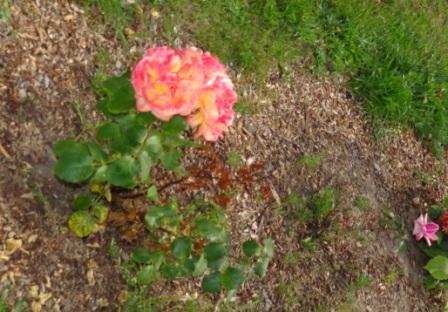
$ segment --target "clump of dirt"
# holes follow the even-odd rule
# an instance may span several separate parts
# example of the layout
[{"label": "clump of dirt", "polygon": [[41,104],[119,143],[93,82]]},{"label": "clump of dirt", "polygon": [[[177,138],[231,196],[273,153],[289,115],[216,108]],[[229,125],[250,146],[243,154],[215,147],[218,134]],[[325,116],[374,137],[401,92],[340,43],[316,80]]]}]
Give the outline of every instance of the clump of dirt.
[{"label": "clump of dirt", "polygon": [[[384,141],[376,141],[363,113],[339,81],[321,80],[292,74],[287,78],[274,77],[261,94],[246,90],[259,104],[258,112],[248,115],[239,115],[229,133],[206,154],[199,151],[189,151],[185,166],[202,164],[211,175],[206,179],[191,166],[190,171],[195,178],[165,187],[167,194],[183,191],[193,195],[198,193],[227,207],[236,249],[247,238],[262,240],[270,235],[275,240],[276,256],[265,279],[254,280],[243,287],[234,300],[242,310],[285,311],[306,311],[318,309],[360,311],[436,311],[443,299],[423,288],[421,263],[413,261],[420,259],[409,236],[413,219],[430,204],[440,201],[447,191],[448,173],[446,159],[436,160],[410,132],[400,132]],[[94,110],[95,101],[90,82],[96,71],[96,57],[100,48],[109,51],[111,67],[104,69],[111,74],[124,71],[132,60],[105,29],[91,29],[80,8],[68,2],[13,1],[11,20],[0,28],[0,240],[0,293],[9,290],[8,302],[13,304],[24,298],[35,311],[116,311],[119,294],[127,287],[106,250],[111,237],[122,238],[122,233],[113,226],[84,240],[78,239],[68,232],[66,224],[72,197],[81,188],[65,185],[53,177],[52,168],[55,160],[50,147],[62,137],[77,135],[84,126],[82,118],[91,123],[100,118]],[[308,198],[325,187],[331,187],[336,193],[337,207],[321,222],[306,224],[286,214],[287,197],[292,192]],[[198,291],[197,280],[190,283],[174,282],[158,287],[157,292],[163,294],[184,294]],[[131,54],[138,55],[150,42],[129,38]],[[230,151],[241,157],[243,162],[237,170],[224,162]],[[318,154],[316,165],[308,166],[298,160]],[[137,243],[132,237],[119,242],[128,251]],[[403,240],[408,244],[408,252],[399,254],[398,247]],[[219,167],[210,167],[207,163],[212,156]],[[146,204],[133,200],[122,206]],[[235,192],[228,188],[237,184]],[[213,302],[220,298],[206,297]]]}]

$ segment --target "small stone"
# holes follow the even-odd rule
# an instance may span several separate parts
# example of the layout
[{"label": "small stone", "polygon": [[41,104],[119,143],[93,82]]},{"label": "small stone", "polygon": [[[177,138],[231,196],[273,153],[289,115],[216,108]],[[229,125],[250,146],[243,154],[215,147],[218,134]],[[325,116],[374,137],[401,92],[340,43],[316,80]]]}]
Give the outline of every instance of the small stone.
[{"label": "small stone", "polygon": [[19,102],[24,103],[26,101],[27,97],[27,93],[26,89],[19,89],[18,94],[18,98]]},{"label": "small stone", "polygon": [[31,244],[32,243],[36,242],[38,237],[38,235],[36,234],[32,234],[34,235],[30,235],[27,241],[27,242]]},{"label": "small stone", "polygon": [[414,197],[412,200],[413,204],[417,206],[420,204],[420,198],[418,197]]}]

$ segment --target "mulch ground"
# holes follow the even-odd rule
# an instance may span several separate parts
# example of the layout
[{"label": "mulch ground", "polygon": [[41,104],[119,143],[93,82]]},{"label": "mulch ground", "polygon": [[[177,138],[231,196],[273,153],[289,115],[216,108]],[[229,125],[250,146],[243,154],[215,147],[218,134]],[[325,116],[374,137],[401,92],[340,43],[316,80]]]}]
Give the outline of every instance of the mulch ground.
[{"label": "mulch ground", "polygon": [[[248,91],[257,105],[256,112],[238,116],[234,125],[222,141],[211,146],[212,153],[223,162],[231,150],[243,158],[243,168],[249,168],[255,178],[248,178],[247,172],[230,169],[232,179],[241,181],[246,176],[247,183],[238,187],[238,191],[227,205],[235,244],[250,237],[262,240],[270,235],[275,241],[276,255],[266,278],[249,282],[234,299],[247,310],[278,311],[312,311],[318,309],[340,311],[436,311],[441,309],[443,298],[440,293],[426,291],[423,286],[422,256],[416,249],[410,234],[413,220],[432,203],[441,201],[447,192],[448,180],[447,159],[438,160],[408,131],[399,131],[377,141],[357,103],[345,90],[341,81],[315,79],[292,73],[289,77],[273,77],[261,92]],[[79,7],[65,1],[13,1],[11,20],[0,25],[0,288],[12,305],[22,299],[28,301],[31,311],[118,311],[120,294],[127,288],[106,250],[112,236],[127,250],[132,247],[113,226],[84,240],[77,239],[67,229],[66,222],[71,209],[70,202],[78,188],[61,183],[51,174],[55,160],[51,148],[56,141],[79,132],[82,123],[72,103],[79,103],[82,113],[91,121],[99,118],[94,109],[95,99],[90,87],[100,49],[106,49],[111,56],[108,74],[123,72],[131,63],[117,42],[104,28],[90,26]],[[291,191],[306,196],[329,186],[337,190],[337,209],[321,224],[301,225],[283,213],[286,199]],[[169,284],[158,292],[194,293],[198,291],[197,282]],[[313,170],[297,163],[302,156],[321,154],[323,160]],[[132,55],[140,55],[151,42],[129,38]],[[215,200],[221,200],[212,181],[203,194]],[[204,163],[204,154],[189,152],[188,161]],[[369,198],[367,210],[358,208],[355,201],[361,197]],[[407,242],[407,251],[399,254],[398,247],[403,240]],[[356,282],[366,275],[369,283],[360,288]],[[310,237],[316,242],[313,249],[304,243]]]}]

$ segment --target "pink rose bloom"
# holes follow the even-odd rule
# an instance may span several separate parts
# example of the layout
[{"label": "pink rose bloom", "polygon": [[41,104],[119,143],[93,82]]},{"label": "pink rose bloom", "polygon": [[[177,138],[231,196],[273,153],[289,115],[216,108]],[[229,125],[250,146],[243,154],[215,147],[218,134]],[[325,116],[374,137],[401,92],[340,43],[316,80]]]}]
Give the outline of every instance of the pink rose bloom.
[{"label": "pink rose bloom", "polygon": [[201,90],[205,81],[205,77],[202,67],[201,56],[202,52],[193,48],[182,50],[175,50],[167,47],[149,48],[145,53],[144,56],[135,67],[131,77],[135,92],[137,110],[143,112],[151,112],[158,118],[165,121],[169,120],[173,116],[178,114],[185,116],[191,113],[195,108],[199,90]]},{"label": "pink rose bloom", "polygon": [[429,246],[431,246],[431,241],[437,241],[437,238],[438,239],[436,234],[439,229],[439,225],[436,225],[438,224],[432,222],[428,224],[428,216],[427,214],[423,215],[422,213],[415,221],[413,233],[413,235],[415,235],[416,240],[420,240],[424,238]]},{"label": "pink rose bloom", "polygon": [[233,89],[233,85],[228,77],[218,76],[209,81],[209,84],[201,93],[198,100],[198,110],[187,118],[189,125],[193,127],[199,127],[195,134],[195,137],[203,136],[206,141],[215,141],[221,137],[223,133],[227,131],[228,127],[232,124],[235,114],[233,110],[233,106],[237,99],[237,96]]},{"label": "pink rose bloom", "polygon": [[150,111],[158,118],[165,121],[178,114],[187,117],[187,121],[191,127],[198,127],[194,137],[203,136],[205,140],[215,141],[226,131],[233,121],[234,115],[233,106],[237,100],[237,96],[233,88],[233,84],[226,73],[226,68],[217,58],[197,48],[175,49],[165,47],[151,48],[147,50],[142,60],[138,62],[132,73],[132,81],[135,91],[137,110],[145,112]]}]

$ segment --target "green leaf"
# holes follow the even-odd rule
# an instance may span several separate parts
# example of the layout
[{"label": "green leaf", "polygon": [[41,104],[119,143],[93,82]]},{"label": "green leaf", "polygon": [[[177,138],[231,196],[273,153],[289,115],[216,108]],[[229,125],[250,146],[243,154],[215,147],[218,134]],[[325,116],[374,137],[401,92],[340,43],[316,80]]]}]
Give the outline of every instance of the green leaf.
[{"label": "green leaf", "polygon": [[137,172],[138,170],[136,162],[131,156],[124,156],[123,158],[113,161],[108,167],[106,171],[106,178],[108,182],[115,186],[123,187],[125,188],[129,188],[133,187],[136,183]]},{"label": "green leaf", "polygon": [[156,280],[157,278],[157,271],[153,265],[146,265],[136,274],[137,280],[137,282],[141,285],[147,285]]},{"label": "green leaf", "polygon": [[220,226],[213,222],[208,219],[203,218],[199,218],[195,220],[195,232],[203,236],[207,239],[212,242],[217,241],[223,241],[225,240],[227,235],[226,234],[225,230]]},{"label": "green leaf", "polygon": [[99,86],[99,91],[103,92],[101,94],[105,96],[110,96],[114,94],[114,92],[125,84],[130,82],[130,76],[131,76],[129,71],[126,72],[119,76],[114,76],[107,79],[101,82]]},{"label": "green leaf", "polygon": [[436,245],[434,245],[430,247],[425,244],[427,243],[422,242],[418,244],[419,248],[429,257],[433,258],[437,256],[443,256],[448,258],[448,251],[443,249]]},{"label": "green leaf", "polygon": [[226,255],[226,245],[223,243],[212,242],[205,246],[204,250],[204,254],[207,261],[211,261],[218,260],[222,258]]},{"label": "green leaf", "polygon": [[63,152],[56,164],[54,170],[56,176],[61,179],[67,182],[73,183],[77,183],[85,181],[94,173],[94,168],[92,162],[93,160],[89,153],[87,149],[82,148],[80,149],[75,149],[70,152]]},{"label": "green leaf", "polygon": [[107,122],[103,124],[97,129],[96,138],[99,140],[111,140],[115,138],[120,135],[120,128],[118,124],[111,122]]},{"label": "green leaf", "polygon": [[255,256],[259,256],[261,252],[261,249],[257,242],[254,240],[249,240],[245,242],[244,242],[242,247],[243,249],[244,254],[249,257]]},{"label": "green leaf", "polygon": [[68,221],[68,225],[71,231],[77,236],[81,238],[85,237],[92,233],[92,232],[95,228],[95,221],[93,217],[88,213],[85,211],[75,211],[70,217]]},{"label": "green leaf", "polygon": [[274,254],[274,247],[273,240],[270,238],[263,240],[264,248],[264,253],[265,253],[267,257],[272,258]]},{"label": "green leaf", "polygon": [[99,167],[94,174],[91,179],[92,182],[105,182],[106,180],[106,175],[107,165],[103,165]]},{"label": "green leaf", "polygon": [[137,124],[147,127],[148,126],[155,122],[157,120],[155,116],[149,112],[139,112],[138,114],[137,112],[136,118],[135,120]]},{"label": "green leaf", "polygon": [[180,137],[179,135],[171,135],[164,133],[163,138],[163,145],[169,148],[181,147],[194,146],[197,144],[193,142]]},{"label": "green leaf", "polygon": [[193,276],[199,276],[203,274],[207,269],[207,261],[204,256],[204,254],[202,254],[199,258],[194,264]]},{"label": "green leaf", "polygon": [[172,151],[166,152],[161,155],[161,160],[164,167],[168,170],[173,170],[178,166],[180,158],[181,158],[181,153],[177,150],[173,149]]},{"label": "green leaf", "polygon": [[59,158],[60,156],[61,158],[64,153],[71,153],[72,151],[80,149],[81,144],[71,139],[67,139],[69,140],[62,140],[53,145],[53,151],[55,155]]},{"label": "green leaf", "polygon": [[439,281],[430,275],[427,275],[424,279],[424,283],[426,288],[429,289],[434,289],[439,283]]},{"label": "green leaf", "polygon": [[187,237],[181,237],[174,240],[171,246],[172,255],[178,259],[181,259],[186,258],[190,255],[192,248],[192,242],[191,238]]},{"label": "green leaf", "polygon": [[152,252],[150,255],[150,261],[154,266],[157,270],[158,270],[165,260],[165,254],[161,251],[155,251],[157,252]]},{"label": "green leaf", "polygon": [[187,125],[183,117],[179,116],[176,116],[172,118],[167,122],[163,123],[161,126],[162,130],[171,135],[177,135],[181,133],[183,131],[187,129]]},{"label": "green leaf", "polygon": [[221,274],[219,273],[211,273],[213,274],[206,275],[202,280],[201,286],[204,291],[210,293],[219,293],[221,290]]},{"label": "green leaf", "polygon": [[164,277],[169,280],[174,280],[177,276],[179,272],[179,270],[177,267],[177,266],[170,264],[163,264],[160,269],[161,272]]},{"label": "green leaf", "polygon": [[127,140],[135,145],[142,143],[146,135],[147,130],[145,126],[142,126],[137,123],[135,119],[135,116],[125,116],[129,118],[124,118],[120,123],[120,127],[122,132]]},{"label": "green leaf", "polygon": [[147,195],[146,193],[147,198],[155,203],[160,203],[159,198],[156,186],[154,185],[149,188],[148,187]]},{"label": "green leaf", "polygon": [[90,142],[86,142],[86,144],[89,150],[90,155],[91,155],[93,160],[99,162],[103,163],[106,161],[107,157],[106,153],[103,150],[101,146],[95,143]]},{"label": "green leaf", "polygon": [[121,85],[116,89],[113,92],[106,100],[106,107],[108,111],[112,114],[119,114],[128,112],[135,107],[135,99],[133,89],[130,81],[127,79],[122,81],[122,85]]},{"label": "green leaf", "polygon": [[73,208],[75,211],[80,210],[85,210],[91,207],[93,203],[93,200],[90,194],[88,193],[82,193],[77,195],[73,202]]},{"label": "green leaf", "polygon": [[443,256],[436,256],[430,260],[424,268],[436,279],[439,280],[444,280],[448,279],[448,258]]},{"label": "green leaf", "polygon": [[153,164],[153,160],[152,159],[149,155],[147,151],[143,150],[138,157],[140,166],[140,178],[142,182],[146,182],[148,180],[151,168]]},{"label": "green leaf", "polygon": [[132,258],[134,262],[141,264],[146,264],[150,262],[151,256],[150,252],[145,248],[143,247],[138,247],[133,251]]},{"label": "green leaf", "polygon": [[174,219],[176,216],[177,212],[176,207],[171,204],[168,204],[161,207],[150,207],[144,218],[145,222],[145,224],[148,230],[152,230],[155,227],[161,226],[164,222],[164,220],[169,219]]},{"label": "green leaf", "polygon": [[222,274],[221,279],[221,284],[228,290],[234,290],[241,286],[244,282],[244,278],[243,271],[238,268],[230,267],[226,269],[226,271]]},{"label": "green leaf", "polygon": [[263,277],[266,275],[270,259],[269,257],[262,257],[260,260],[259,258],[254,269],[254,273],[259,276],[262,277]]},{"label": "green leaf", "polygon": [[96,218],[98,219],[98,223],[101,224],[105,222],[107,218],[109,211],[108,207],[98,204],[93,207],[93,212]]},{"label": "green leaf", "polygon": [[148,152],[151,155],[155,155],[155,156],[159,155],[162,151],[162,147],[161,138],[159,134],[153,134],[147,139],[145,144],[145,148]]}]

